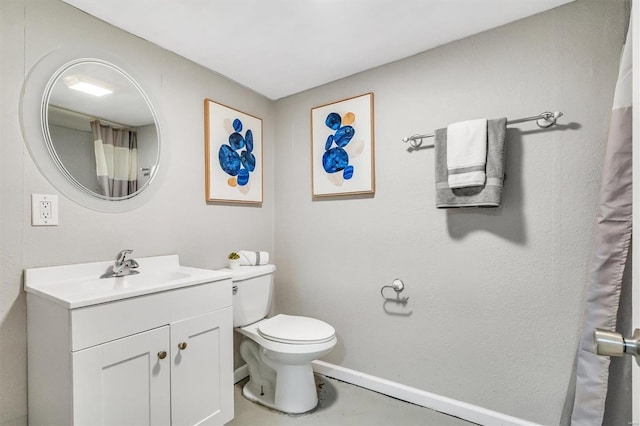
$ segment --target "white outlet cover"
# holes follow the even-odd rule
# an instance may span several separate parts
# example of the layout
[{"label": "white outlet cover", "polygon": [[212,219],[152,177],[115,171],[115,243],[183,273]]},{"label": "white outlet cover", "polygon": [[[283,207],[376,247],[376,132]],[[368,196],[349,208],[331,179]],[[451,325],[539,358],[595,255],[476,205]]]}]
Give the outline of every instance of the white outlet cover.
[{"label": "white outlet cover", "polygon": [[[59,221],[58,216],[58,195],[36,194],[32,194],[31,199],[31,218],[32,226],[57,226]],[[50,208],[42,209],[42,203],[50,203]]]}]

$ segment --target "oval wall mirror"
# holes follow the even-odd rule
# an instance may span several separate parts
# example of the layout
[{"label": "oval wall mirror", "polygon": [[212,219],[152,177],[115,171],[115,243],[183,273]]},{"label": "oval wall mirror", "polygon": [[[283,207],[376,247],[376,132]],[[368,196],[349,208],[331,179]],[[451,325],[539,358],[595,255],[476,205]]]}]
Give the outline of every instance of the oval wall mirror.
[{"label": "oval wall mirror", "polygon": [[49,182],[69,199],[83,206],[94,210],[115,213],[133,210],[145,204],[158,190],[162,177],[160,171],[162,163],[167,161],[166,150],[162,148],[162,123],[159,119],[158,108],[139,83],[143,79],[156,85],[161,81],[156,70],[145,68],[142,74],[121,58],[90,46],[74,46],[53,51],[43,57],[32,66],[25,80],[21,101],[21,122],[26,144],[35,164]]},{"label": "oval wall mirror", "polygon": [[52,159],[66,178],[73,184],[90,195],[109,200],[119,200],[133,197],[145,189],[152,180],[158,167],[160,144],[154,111],[144,91],[130,76],[113,64],[97,60],[78,60],[64,65],[51,79],[45,90],[42,104],[43,136]]}]

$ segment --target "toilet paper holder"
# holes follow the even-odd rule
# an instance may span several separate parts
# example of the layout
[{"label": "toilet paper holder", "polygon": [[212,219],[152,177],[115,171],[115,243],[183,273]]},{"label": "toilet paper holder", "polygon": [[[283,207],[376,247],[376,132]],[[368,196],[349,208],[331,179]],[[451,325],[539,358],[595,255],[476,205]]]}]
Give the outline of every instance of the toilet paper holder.
[{"label": "toilet paper holder", "polygon": [[[398,303],[407,304],[409,297],[400,297],[400,293],[404,290],[405,286],[402,280],[398,279],[394,279],[391,285],[386,285],[382,287],[380,292],[382,296],[386,301],[390,301]],[[392,288],[396,293],[396,298],[385,296],[384,291],[387,288]]]}]

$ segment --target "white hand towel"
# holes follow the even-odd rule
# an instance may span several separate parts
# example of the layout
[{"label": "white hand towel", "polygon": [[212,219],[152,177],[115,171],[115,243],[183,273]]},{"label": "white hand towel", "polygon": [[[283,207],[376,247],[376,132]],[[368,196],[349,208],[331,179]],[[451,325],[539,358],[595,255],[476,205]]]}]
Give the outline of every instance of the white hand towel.
[{"label": "white hand towel", "polygon": [[485,173],[487,153],[487,119],[477,119],[450,124],[447,128],[447,157],[448,183],[450,188],[457,188],[484,185],[486,180],[486,173]]},{"label": "white hand towel", "polygon": [[264,265],[269,263],[269,253],[265,251],[252,251],[242,250],[238,252],[240,259],[240,264],[244,266]]}]

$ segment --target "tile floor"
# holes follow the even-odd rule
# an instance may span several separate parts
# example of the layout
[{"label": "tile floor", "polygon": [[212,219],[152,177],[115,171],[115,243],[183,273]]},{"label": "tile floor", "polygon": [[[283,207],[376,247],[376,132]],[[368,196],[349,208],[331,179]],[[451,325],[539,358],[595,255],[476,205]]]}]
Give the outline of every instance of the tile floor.
[{"label": "tile floor", "polygon": [[247,378],[235,385],[235,417],[228,425],[234,426],[283,425],[320,425],[325,426],[358,425],[366,426],[381,425],[462,426],[470,426],[472,423],[422,407],[389,397],[363,388],[316,374],[316,382],[319,392],[319,404],[317,408],[309,413],[298,415],[287,415],[256,404],[245,399],[242,395],[242,387],[246,382]]}]

